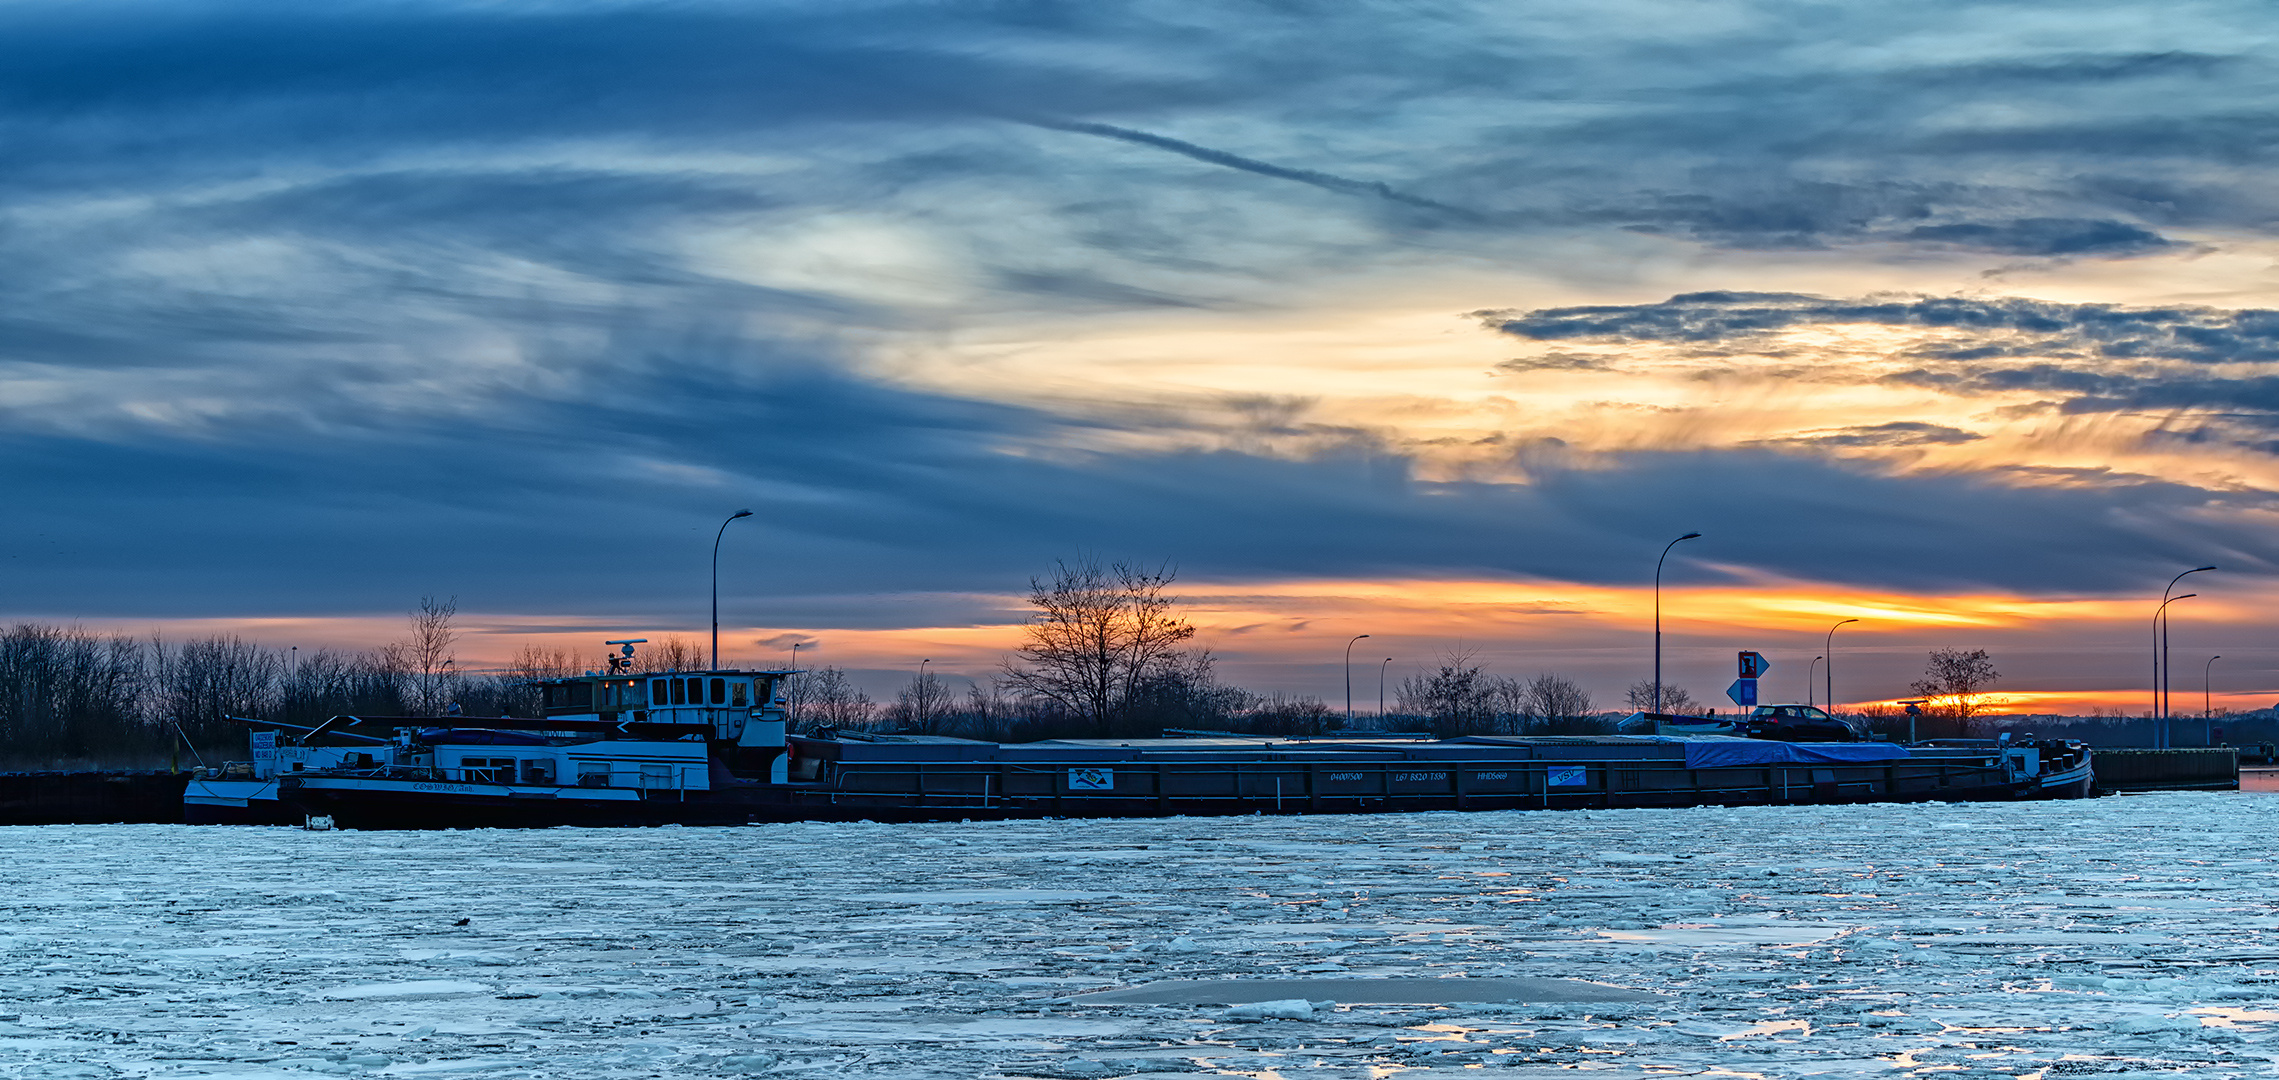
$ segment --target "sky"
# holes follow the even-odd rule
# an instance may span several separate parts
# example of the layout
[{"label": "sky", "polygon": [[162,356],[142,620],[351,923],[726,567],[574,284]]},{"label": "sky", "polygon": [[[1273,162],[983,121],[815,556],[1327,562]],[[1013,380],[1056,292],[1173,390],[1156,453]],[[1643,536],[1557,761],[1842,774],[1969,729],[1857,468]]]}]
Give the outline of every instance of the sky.
[{"label": "sky", "polygon": [[2258,3],[1347,2],[131,3],[19,1],[0,20],[0,451],[10,466],[2,617],[176,635],[223,631],[306,649],[387,641],[422,595],[457,599],[467,663],[501,662],[521,644],[705,634],[714,530],[747,506],[719,541],[723,659],[843,665],[883,694],[915,667],[986,680],[1018,638],[1026,584],[1064,558],[1166,565],[1229,682],[1345,702],[1343,648],[1355,634],[1354,698],[1461,654],[1506,674],[1566,673],[1608,706],[1652,668],[1654,564],[1673,537],[1661,598],[1666,678],[1715,700],[1744,648],[1773,657],[1766,696],[1799,700],[1833,623],[1838,701],[1900,697],[1932,648],[1987,648],[2021,710],[2145,709],[2152,612],[2172,574],[2212,563],[2170,612],[2177,706],[2263,707],[2279,695],[2268,613],[2279,596],[2279,15]]}]

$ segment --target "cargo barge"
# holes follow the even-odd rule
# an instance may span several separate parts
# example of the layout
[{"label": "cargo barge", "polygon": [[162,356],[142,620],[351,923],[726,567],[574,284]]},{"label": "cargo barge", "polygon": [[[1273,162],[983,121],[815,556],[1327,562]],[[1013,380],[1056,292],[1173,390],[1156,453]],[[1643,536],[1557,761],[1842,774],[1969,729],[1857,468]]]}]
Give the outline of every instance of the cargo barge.
[{"label": "cargo barge", "polygon": [[602,673],[542,683],[546,716],[524,719],[344,718],[298,743],[357,727],[360,745],[331,766],[277,770],[276,799],[286,811],[354,828],[712,825],[821,820],[932,821],[964,819],[1551,809],[2071,798],[2091,794],[2091,755],[2080,743],[2053,741],[1909,747],[1883,743],[1803,743],[1725,736],[1429,736],[1352,734],[1312,738],[1226,736],[1152,739],[1074,739],[1005,744],[942,737],[835,732],[788,736],[780,691],[790,671],[722,670],[684,673]]}]

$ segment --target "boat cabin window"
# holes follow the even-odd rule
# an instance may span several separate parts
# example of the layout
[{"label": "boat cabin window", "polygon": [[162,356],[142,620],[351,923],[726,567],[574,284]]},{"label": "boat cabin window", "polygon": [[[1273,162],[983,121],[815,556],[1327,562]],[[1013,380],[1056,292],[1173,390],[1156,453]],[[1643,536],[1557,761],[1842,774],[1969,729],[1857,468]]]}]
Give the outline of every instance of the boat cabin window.
[{"label": "boat cabin window", "polygon": [[699,705],[704,704],[704,680],[700,678],[687,678],[686,683],[688,704]]},{"label": "boat cabin window", "polygon": [[591,708],[593,703],[593,688],[590,682],[579,681],[566,683],[550,684],[544,687],[544,706],[549,710],[579,710]]},{"label": "boat cabin window", "polygon": [[710,705],[723,705],[727,703],[726,692],[727,679],[714,678],[710,680]]},{"label": "boat cabin window", "polygon": [[685,684],[682,680],[675,678],[668,681],[670,685],[670,704],[679,705],[686,703]]},{"label": "boat cabin window", "polygon": [[468,757],[461,760],[466,782],[475,783],[501,783],[511,781],[515,774],[516,758],[484,758]]},{"label": "boat cabin window", "polygon": [[739,708],[747,706],[747,698],[748,684],[745,680],[739,679],[731,682],[729,686],[730,692],[730,706]]},{"label": "boat cabin window", "polygon": [[670,698],[670,692],[668,688],[668,680],[662,679],[656,679],[650,683],[650,705],[655,706],[661,706],[669,704]]},{"label": "boat cabin window", "polygon": [[615,710],[635,708],[641,704],[639,683],[634,681],[613,682],[603,683],[601,709],[606,710]]}]

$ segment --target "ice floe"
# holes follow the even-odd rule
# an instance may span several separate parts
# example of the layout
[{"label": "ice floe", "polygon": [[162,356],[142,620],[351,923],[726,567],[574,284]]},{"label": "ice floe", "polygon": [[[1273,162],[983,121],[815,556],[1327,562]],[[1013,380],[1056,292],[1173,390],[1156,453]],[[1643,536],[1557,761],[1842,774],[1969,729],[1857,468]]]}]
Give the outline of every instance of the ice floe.
[{"label": "ice floe", "polygon": [[[2269,1076],[2279,1055],[2279,862],[2262,854],[2279,825],[2279,797],[2197,794],[2037,804],[757,827],[396,833],[139,826],[1,829],[0,1078],[288,1079],[330,1075],[433,1077],[1145,1078],[1238,1075],[1296,1080],[1645,1080],[1646,1076],[1841,1077]],[[1468,1000],[1491,982],[1600,986],[1627,1000]],[[1204,1002],[1172,991],[1197,983],[1242,987],[1241,1001]],[[1431,983],[1409,997],[1382,988]]]}]

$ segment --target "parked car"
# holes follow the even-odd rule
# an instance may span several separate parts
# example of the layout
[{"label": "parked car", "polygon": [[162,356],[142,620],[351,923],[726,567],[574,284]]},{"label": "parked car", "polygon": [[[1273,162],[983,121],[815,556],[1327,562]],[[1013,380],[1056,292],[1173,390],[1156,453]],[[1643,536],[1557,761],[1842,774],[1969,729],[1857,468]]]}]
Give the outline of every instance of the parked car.
[{"label": "parked car", "polygon": [[1849,722],[1833,716],[1814,706],[1790,704],[1757,705],[1741,725],[1741,733],[1749,737],[1794,742],[1854,742],[1863,740],[1864,734]]}]

